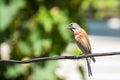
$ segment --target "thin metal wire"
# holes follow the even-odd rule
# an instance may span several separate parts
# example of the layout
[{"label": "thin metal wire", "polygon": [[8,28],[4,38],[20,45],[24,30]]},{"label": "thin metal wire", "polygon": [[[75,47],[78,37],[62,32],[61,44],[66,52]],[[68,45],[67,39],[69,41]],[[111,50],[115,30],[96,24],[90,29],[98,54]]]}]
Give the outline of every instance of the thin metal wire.
[{"label": "thin metal wire", "polygon": [[72,60],[77,59],[81,59],[89,57],[96,57],[107,56],[120,55],[120,52],[112,52],[108,53],[97,53],[84,55],[76,56],[64,56],[50,57],[46,57],[36,58],[28,60],[21,61],[19,60],[0,60],[0,63],[14,63],[23,64],[35,62],[38,62],[50,60],[60,60],[67,59]]}]

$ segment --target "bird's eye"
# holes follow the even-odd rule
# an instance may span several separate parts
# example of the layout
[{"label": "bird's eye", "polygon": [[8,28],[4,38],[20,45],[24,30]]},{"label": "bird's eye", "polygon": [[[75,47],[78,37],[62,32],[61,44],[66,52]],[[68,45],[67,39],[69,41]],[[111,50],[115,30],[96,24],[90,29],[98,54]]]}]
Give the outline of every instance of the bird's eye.
[{"label": "bird's eye", "polygon": [[70,24],[71,27],[73,24]]}]

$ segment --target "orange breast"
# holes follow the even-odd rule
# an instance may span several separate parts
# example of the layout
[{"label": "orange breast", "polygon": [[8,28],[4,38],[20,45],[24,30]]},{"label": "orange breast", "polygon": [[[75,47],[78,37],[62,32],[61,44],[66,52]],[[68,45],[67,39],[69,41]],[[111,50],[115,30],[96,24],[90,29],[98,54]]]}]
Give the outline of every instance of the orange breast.
[{"label": "orange breast", "polygon": [[84,36],[83,32],[81,31],[79,32],[75,32],[74,34],[76,38],[78,38],[82,39]]}]

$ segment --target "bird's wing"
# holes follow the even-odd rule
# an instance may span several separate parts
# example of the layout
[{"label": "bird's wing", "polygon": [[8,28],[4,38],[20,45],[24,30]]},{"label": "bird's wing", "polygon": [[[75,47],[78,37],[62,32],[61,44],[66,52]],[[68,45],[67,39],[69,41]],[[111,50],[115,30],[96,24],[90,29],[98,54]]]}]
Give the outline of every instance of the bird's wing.
[{"label": "bird's wing", "polygon": [[89,45],[87,46],[88,48],[89,53],[93,53],[91,51],[91,45],[89,41],[89,39],[87,33],[83,30],[84,35],[85,33],[86,45]]},{"label": "bird's wing", "polygon": [[79,38],[75,41],[77,41],[77,44],[79,47],[83,52],[84,53],[91,53],[91,49],[89,40],[86,32],[84,30],[82,31],[83,33],[81,34],[85,35],[83,37]]}]

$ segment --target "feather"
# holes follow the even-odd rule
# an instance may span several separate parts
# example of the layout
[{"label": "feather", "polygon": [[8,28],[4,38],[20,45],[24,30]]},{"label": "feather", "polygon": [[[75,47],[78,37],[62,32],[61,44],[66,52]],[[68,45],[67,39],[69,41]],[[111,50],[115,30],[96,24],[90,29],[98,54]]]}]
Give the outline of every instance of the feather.
[{"label": "feather", "polygon": [[[85,29],[84,31],[77,23],[71,23],[68,28],[71,30],[72,30],[72,31],[74,34],[75,39],[78,46],[81,50],[84,54],[85,52],[85,56],[87,54],[91,54],[92,53],[91,49],[91,45],[90,44],[89,39],[86,32],[85,33]],[[92,72],[90,64],[90,60],[92,59],[94,63],[95,61],[94,57],[89,57],[91,58],[86,58],[88,70],[88,75],[91,76],[92,76]]]},{"label": "feather", "polygon": [[87,58],[86,58],[88,70],[88,75],[91,76],[92,76],[92,72],[89,59]]}]

